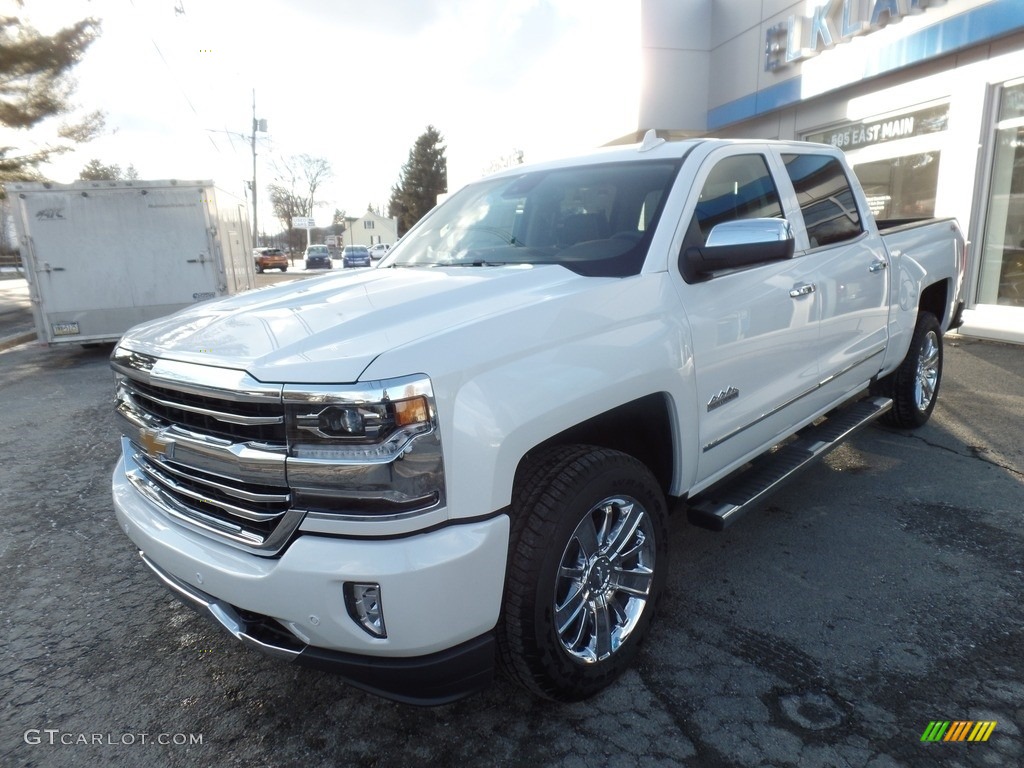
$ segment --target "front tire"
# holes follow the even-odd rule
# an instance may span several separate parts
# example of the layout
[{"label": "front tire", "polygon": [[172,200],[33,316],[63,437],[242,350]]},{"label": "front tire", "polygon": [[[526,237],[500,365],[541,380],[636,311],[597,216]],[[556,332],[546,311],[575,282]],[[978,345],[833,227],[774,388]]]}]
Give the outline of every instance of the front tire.
[{"label": "front tire", "polygon": [[572,702],[591,696],[617,679],[633,660],[647,631],[665,580],[667,565],[667,511],[663,492],[649,470],[639,460],[621,452],[589,446],[561,446],[533,456],[520,478],[513,493],[513,517],[505,599],[498,631],[499,660],[504,671],[517,682],[545,698]]},{"label": "front tire", "polygon": [[892,397],[893,407],[882,419],[885,423],[899,428],[908,429],[920,427],[927,422],[935,406],[941,381],[943,355],[941,326],[933,313],[923,312],[919,313],[908,353],[900,367],[872,387],[872,393]]}]

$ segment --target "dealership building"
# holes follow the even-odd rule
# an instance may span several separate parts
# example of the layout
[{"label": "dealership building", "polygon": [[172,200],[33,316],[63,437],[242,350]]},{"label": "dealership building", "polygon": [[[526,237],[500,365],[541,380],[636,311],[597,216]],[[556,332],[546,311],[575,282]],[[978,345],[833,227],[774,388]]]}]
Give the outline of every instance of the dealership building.
[{"label": "dealership building", "polygon": [[968,275],[964,334],[1024,343],[1024,0],[641,0],[643,80],[637,137],[652,128],[667,139],[697,136],[806,140],[835,144],[846,152],[878,217],[957,217],[970,242],[971,263]]}]

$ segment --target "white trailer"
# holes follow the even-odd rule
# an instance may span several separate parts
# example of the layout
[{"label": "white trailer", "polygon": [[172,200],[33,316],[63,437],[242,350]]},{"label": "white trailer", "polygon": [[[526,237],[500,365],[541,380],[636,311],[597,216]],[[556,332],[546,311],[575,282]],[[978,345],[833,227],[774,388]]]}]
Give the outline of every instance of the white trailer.
[{"label": "white trailer", "polygon": [[12,208],[39,341],[46,344],[116,341],[130,327],[205,300],[254,288],[255,274],[246,202],[216,188],[212,181],[135,181],[82,181],[66,184],[43,182],[21,182],[5,184]]}]

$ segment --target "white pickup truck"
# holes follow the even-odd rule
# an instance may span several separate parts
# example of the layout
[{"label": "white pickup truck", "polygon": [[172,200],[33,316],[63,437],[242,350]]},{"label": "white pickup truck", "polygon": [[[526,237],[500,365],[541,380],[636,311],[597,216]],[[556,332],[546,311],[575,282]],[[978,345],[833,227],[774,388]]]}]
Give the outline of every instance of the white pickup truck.
[{"label": "white pickup truck", "polygon": [[863,192],[838,150],[816,144],[703,140],[667,143],[650,136],[640,145],[505,172],[467,186],[422,219],[374,269],[324,276],[210,302],[130,330],[111,354],[124,437],[112,487],[117,519],[150,568],[177,596],[206,612],[248,646],[300,663],[338,671],[353,685],[401,701],[436,705],[486,687],[497,667],[540,696],[575,701],[607,686],[632,661],[650,623],[667,572],[668,507],[686,509],[691,523],[721,529],[851,432],[879,417],[902,429],[925,423],[940,389],[943,332],[959,324],[966,245],[954,220],[904,223],[880,235]]}]

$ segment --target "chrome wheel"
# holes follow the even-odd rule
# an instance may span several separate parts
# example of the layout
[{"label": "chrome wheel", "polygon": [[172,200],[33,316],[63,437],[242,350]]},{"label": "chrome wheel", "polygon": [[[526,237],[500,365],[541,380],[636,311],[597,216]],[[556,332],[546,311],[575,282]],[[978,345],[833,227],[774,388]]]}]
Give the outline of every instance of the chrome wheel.
[{"label": "chrome wheel", "polygon": [[562,648],[575,659],[585,663],[594,663],[612,656],[628,638],[640,620],[652,591],[655,567],[655,539],[651,517],[636,499],[624,496],[606,498],[593,507],[580,521],[571,536],[561,558],[554,586],[554,627]]},{"label": "chrome wheel", "polygon": [[496,634],[500,667],[514,680],[539,695],[558,701],[579,701],[610,685],[632,664],[649,630],[665,582],[668,563],[667,507],[663,490],[652,472],[636,458],[616,450],[583,444],[555,445],[532,453],[519,473],[513,490],[509,556],[502,613]]},{"label": "chrome wheel", "polygon": [[940,357],[938,335],[933,331],[929,331],[925,337],[918,356],[915,388],[914,392],[916,408],[922,413],[928,410],[934,398],[940,373]]}]

